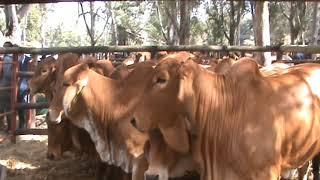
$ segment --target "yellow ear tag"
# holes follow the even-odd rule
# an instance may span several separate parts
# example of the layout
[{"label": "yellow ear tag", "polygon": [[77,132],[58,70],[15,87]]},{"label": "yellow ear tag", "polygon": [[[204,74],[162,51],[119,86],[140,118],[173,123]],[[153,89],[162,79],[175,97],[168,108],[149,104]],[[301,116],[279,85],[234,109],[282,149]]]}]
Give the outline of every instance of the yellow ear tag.
[{"label": "yellow ear tag", "polygon": [[78,90],[76,94],[73,98],[68,108],[69,113],[70,112],[72,107],[71,106],[76,103],[82,92],[84,88],[88,85],[88,81],[89,81],[88,77],[87,77],[83,79],[78,81],[77,83],[79,86]]}]

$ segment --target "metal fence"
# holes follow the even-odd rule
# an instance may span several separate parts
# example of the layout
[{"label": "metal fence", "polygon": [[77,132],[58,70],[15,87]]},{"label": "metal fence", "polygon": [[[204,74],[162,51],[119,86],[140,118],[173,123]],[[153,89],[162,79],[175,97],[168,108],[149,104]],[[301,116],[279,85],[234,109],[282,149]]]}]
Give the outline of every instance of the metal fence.
[{"label": "metal fence", "polygon": [[[19,71],[18,60],[18,54],[22,53],[25,54],[31,54],[33,58],[33,61],[37,61],[36,57],[39,55],[56,54],[69,52],[86,54],[91,53],[125,52],[133,52],[146,51],[150,52],[154,55],[159,51],[187,51],[220,52],[277,52],[277,57],[281,57],[283,52],[293,52],[316,53],[320,53],[320,46],[256,46],[214,46],[204,45],[200,46],[196,45],[191,45],[175,46],[166,45],[162,46],[99,46],[93,47],[89,46],[79,47],[66,47],[44,48],[28,48],[22,47],[0,48],[0,54],[13,54],[11,86],[5,87],[1,87],[0,92],[10,90],[11,98],[10,111],[0,114],[0,116],[11,115],[11,141],[16,143],[16,135],[34,134],[41,135],[47,134],[47,129],[32,129],[30,124],[33,120],[30,115],[32,109],[40,109],[49,107],[47,103],[17,103],[18,79],[20,77],[32,77],[33,73],[32,71],[23,72]],[[30,109],[27,129],[16,129],[17,115],[17,110],[22,109]],[[320,61],[309,60],[305,61],[282,61],[287,63],[291,63],[320,62]]]}]

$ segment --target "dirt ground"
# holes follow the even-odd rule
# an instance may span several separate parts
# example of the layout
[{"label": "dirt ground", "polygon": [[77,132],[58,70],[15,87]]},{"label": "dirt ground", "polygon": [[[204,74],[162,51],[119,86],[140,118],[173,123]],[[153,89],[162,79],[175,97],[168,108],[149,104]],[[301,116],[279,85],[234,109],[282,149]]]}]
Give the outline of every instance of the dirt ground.
[{"label": "dirt ground", "polygon": [[[86,161],[82,161],[80,157],[74,157],[71,155],[67,156],[61,160],[51,161],[46,158],[47,140],[47,136],[33,136],[26,135],[22,136],[19,136],[16,144],[12,144],[8,138],[0,142],[0,164],[7,167],[7,180],[75,180],[90,180],[94,179],[94,174],[95,170],[92,168],[93,164]],[[5,137],[1,132],[0,140]]]},{"label": "dirt ground", "polygon": [[65,153],[65,157],[63,159],[54,161],[46,159],[47,143],[47,136],[29,135],[17,136],[17,140],[16,144],[10,143],[10,138],[5,132],[0,130],[0,164],[7,168],[7,180],[92,180],[96,178],[94,177],[95,171],[94,164],[92,161],[91,163],[83,157],[76,157],[70,153]]}]

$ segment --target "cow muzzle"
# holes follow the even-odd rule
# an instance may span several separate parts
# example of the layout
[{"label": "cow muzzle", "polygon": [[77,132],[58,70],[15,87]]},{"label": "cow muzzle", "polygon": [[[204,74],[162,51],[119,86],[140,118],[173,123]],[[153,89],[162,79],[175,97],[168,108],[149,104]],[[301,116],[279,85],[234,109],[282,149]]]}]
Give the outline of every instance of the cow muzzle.
[{"label": "cow muzzle", "polygon": [[145,174],[145,180],[159,180],[159,175],[151,174]]}]

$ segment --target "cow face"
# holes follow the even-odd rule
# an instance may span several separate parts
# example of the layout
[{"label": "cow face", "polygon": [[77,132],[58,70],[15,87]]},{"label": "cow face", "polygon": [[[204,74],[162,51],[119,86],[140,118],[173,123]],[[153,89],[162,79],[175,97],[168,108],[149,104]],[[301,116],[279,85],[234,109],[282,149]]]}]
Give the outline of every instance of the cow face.
[{"label": "cow face", "polygon": [[186,76],[187,71],[180,72],[181,67],[185,61],[177,60],[179,59],[165,59],[156,67],[154,76],[148,87],[135,111],[134,115],[136,119],[136,124],[137,128],[143,131],[148,131],[157,128],[159,128],[167,144],[176,151],[182,153],[187,153],[189,150],[189,141],[186,120],[186,110],[185,104],[192,103],[189,97],[192,97],[192,83]]},{"label": "cow face", "polygon": [[53,160],[60,159],[65,151],[73,151],[72,140],[68,127],[68,123],[69,122],[65,121],[59,124],[55,124],[49,121],[49,117],[47,114],[46,119],[46,120],[48,127],[48,143],[47,158],[51,160]]},{"label": "cow face", "polygon": [[56,86],[56,94],[53,99],[51,103],[49,108],[51,121],[56,123],[60,123],[65,116],[69,118],[73,123],[81,127],[83,126],[78,124],[81,122],[78,122],[84,111],[83,110],[84,105],[81,97],[84,89],[88,82],[88,78],[87,74],[89,70],[89,66],[86,64],[81,64],[74,66],[69,69],[65,72],[62,86]]},{"label": "cow face", "polygon": [[35,71],[35,73],[31,80],[30,78],[29,84],[30,90],[32,94],[48,91],[52,88],[52,84],[54,84],[56,68],[56,60],[52,57],[50,56],[41,61],[37,67]]},{"label": "cow face", "polygon": [[192,172],[196,170],[194,163],[191,156],[185,156],[178,153],[171,149],[164,141],[162,134],[157,130],[153,130],[149,132],[149,140],[145,143],[144,152],[146,157],[148,161],[148,168],[144,175],[146,180],[156,179],[161,180],[166,180],[170,177],[182,177],[189,174],[189,172]]}]

